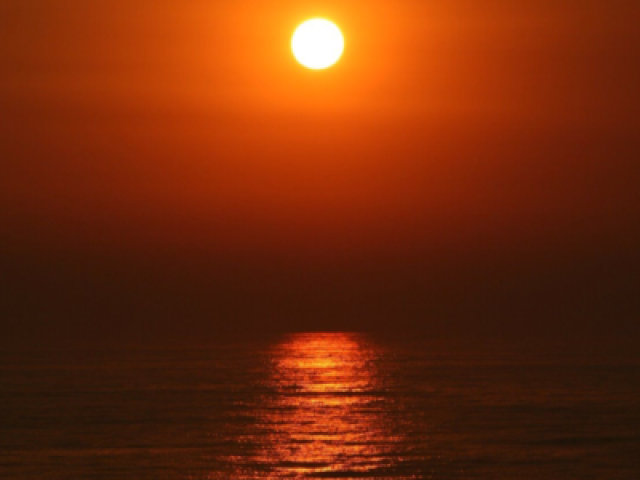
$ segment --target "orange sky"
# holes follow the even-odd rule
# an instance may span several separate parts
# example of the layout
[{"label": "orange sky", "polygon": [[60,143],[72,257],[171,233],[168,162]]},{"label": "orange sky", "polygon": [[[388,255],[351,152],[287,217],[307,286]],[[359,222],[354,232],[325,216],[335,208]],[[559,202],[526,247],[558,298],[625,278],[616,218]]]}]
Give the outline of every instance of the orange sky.
[{"label": "orange sky", "polygon": [[[536,316],[544,297],[552,312],[601,312],[609,320],[612,305],[623,312],[640,311],[633,302],[640,237],[640,135],[638,86],[640,82],[640,3],[627,1],[589,2],[575,0],[303,1],[0,0],[0,257],[8,318],[68,316],[129,310],[145,318],[171,311],[209,318],[211,312],[239,317],[238,305],[293,321],[299,315],[333,313],[332,318],[363,318],[362,311],[405,312],[423,320],[427,312],[471,312],[493,304],[497,311],[523,311]],[[320,72],[307,71],[294,61],[288,44],[295,25],[312,16],[326,16],[340,25],[347,41],[344,56],[334,68]],[[34,323],[22,329],[30,337]]]},{"label": "orange sky", "polygon": [[[114,244],[122,247],[170,244],[202,248],[259,243],[266,248],[366,246],[377,242],[390,246],[502,240],[608,235],[628,228],[637,217],[637,166],[638,8],[622,1],[599,5],[566,1],[517,3],[497,0],[430,2],[324,2],[200,1],[176,2],[125,1],[26,1],[2,3],[2,44],[0,48],[0,88],[3,154],[2,217],[13,240]],[[348,48],[338,66],[325,72],[310,72],[297,65],[289,52],[289,38],[297,22],[315,14],[331,18],[343,28]]]}]

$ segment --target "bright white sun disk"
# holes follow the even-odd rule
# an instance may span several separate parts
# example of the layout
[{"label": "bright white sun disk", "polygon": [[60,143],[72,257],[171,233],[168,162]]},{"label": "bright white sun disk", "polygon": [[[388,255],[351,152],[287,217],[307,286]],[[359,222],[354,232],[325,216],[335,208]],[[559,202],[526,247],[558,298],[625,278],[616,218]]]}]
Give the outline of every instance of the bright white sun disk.
[{"label": "bright white sun disk", "polygon": [[337,62],[344,50],[344,38],[339,28],[333,23],[325,19],[315,18],[304,22],[297,28],[293,35],[291,43],[294,56],[305,67],[316,70],[325,69]]}]

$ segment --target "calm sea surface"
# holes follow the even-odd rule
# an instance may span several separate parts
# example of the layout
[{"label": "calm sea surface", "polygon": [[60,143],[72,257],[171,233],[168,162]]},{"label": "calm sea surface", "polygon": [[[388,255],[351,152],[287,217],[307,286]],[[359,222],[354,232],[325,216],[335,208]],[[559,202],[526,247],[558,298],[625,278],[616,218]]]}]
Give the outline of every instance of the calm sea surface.
[{"label": "calm sea surface", "polygon": [[635,359],[594,355],[582,352],[460,347],[417,341],[386,340],[358,334],[294,334],[262,341],[230,342],[204,349],[84,351],[0,354],[0,479],[176,479],[304,477],[331,478],[535,479],[640,479],[640,363]]}]

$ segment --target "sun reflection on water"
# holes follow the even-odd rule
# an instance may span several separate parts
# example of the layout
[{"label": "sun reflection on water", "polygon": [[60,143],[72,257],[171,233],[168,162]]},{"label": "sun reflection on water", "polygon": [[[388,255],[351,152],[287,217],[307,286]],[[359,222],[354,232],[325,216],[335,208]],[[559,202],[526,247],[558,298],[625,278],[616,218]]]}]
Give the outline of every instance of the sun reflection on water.
[{"label": "sun reflection on water", "polygon": [[389,467],[393,457],[389,452],[395,440],[389,428],[389,419],[384,416],[388,400],[375,366],[380,353],[366,338],[356,334],[333,334],[301,334],[289,336],[270,351],[268,387],[270,391],[259,402],[256,427],[262,430],[256,456],[250,460],[255,464],[269,466],[271,475],[282,476],[335,474],[340,473],[362,475],[368,472]]}]

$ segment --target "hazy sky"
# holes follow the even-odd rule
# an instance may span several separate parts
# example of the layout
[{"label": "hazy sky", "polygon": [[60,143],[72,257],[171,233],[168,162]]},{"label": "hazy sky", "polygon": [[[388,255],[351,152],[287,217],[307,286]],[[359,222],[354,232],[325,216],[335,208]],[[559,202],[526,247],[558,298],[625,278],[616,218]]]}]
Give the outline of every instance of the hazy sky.
[{"label": "hazy sky", "polygon": [[[406,317],[423,328],[448,316],[472,317],[485,309],[490,316],[524,311],[535,315],[624,317],[637,318],[638,253],[640,246],[640,5],[633,1],[526,0],[370,1],[300,1],[0,0],[0,240],[6,333],[17,329],[27,336],[46,325],[61,333],[91,317],[136,317],[199,318],[192,327],[226,325],[229,318],[266,315],[282,328],[338,328],[345,326],[376,326],[385,322],[361,320],[374,312]],[[347,43],[344,56],[334,69],[313,73],[295,64],[288,43],[296,25],[310,16],[327,16],[342,28]]]}]

